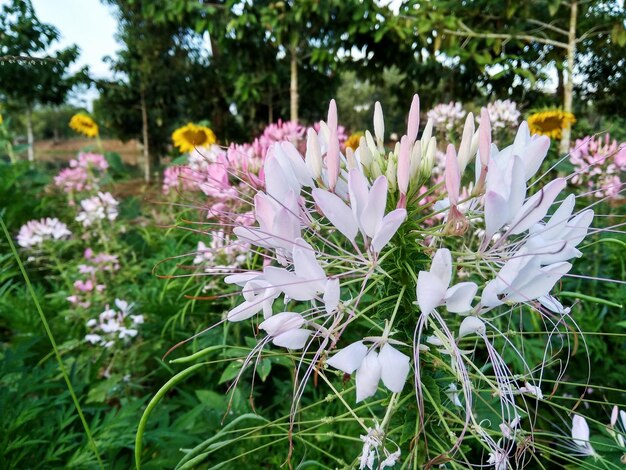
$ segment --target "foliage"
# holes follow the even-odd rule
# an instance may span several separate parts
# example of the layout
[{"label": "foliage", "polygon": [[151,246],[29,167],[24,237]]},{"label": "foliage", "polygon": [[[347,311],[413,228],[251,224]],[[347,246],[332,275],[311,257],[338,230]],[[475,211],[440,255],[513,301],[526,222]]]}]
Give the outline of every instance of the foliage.
[{"label": "foliage", "polygon": [[[59,33],[53,26],[41,23],[36,17],[30,0],[13,0],[3,6],[0,16],[0,55],[4,58],[1,66],[3,79],[0,83],[0,97],[10,105],[22,108],[31,107],[37,104],[62,104],[72,87],[85,79],[85,69],[70,77],[67,70],[77,58],[79,51],[77,45],[49,54],[50,47],[59,39]],[[46,57],[40,56],[48,53]]]}]

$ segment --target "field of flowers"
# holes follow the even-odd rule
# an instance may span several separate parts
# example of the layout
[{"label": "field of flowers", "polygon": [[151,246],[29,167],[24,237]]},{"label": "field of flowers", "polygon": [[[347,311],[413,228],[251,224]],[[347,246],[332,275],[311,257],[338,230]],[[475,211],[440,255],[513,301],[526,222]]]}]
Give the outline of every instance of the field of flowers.
[{"label": "field of flowers", "polygon": [[604,133],[577,136],[567,157],[560,156],[553,141],[575,118],[555,109],[524,116],[514,102],[497,100],[471,110],[459,102],[440,104],[425,112],[417,96],[406,107],[406,129],[386,129],[382,104],[376,103],[371,131],[345,130],[332,100],[326,117],[308,127],[278,120],[251,142],[224,145],[209,127],[189,122],[171,135],[180,156],[163,170],[160,188],[139,191],[138,171],[101,146],[97,124],[87,115],[75,115],[69,126],[95,141],[66,165],[34,165],[15,159],[0,162],[0,335],[0,410],[5,428],[0,441],[3,468],[364,468],[619,468],[626,462],[626,338],[623,179],[626,168],[626,146]]}]

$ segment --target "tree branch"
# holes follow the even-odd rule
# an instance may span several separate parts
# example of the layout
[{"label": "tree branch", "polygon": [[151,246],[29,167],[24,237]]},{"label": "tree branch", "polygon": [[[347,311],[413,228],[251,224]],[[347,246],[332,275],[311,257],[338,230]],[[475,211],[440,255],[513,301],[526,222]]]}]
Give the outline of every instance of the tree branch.
[{"label": "tree branch", "polygon": [[465,31],[457,31],[446,29],[444,29],[444,33],[450,34],[454,36],[479,38],[488,39],[499,39],[508,40],[517,39],[528,42],[534,42],[549,45],[560,48],[567,49],[568,45],[563,42],[531,35],[523,33],[519,34],[484,33],[477,32],[473,31],[463,23],[459,22],[460,25]]},{"label": "tree branch", "polygon": [[553,31],[563,35],[566,36],[568,35],[568,31],[553,25],[552,23],[546,23],[540,20],[530,18],[526,20],[531,24],[535,24],[540,26],[544,29],[549,29]]}]

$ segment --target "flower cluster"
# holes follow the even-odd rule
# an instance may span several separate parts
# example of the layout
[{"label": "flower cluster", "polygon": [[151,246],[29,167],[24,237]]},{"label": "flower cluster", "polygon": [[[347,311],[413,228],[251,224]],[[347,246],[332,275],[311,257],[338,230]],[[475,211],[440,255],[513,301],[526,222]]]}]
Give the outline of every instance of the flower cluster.
[{"label": "flower cluster", "polygon": [[607,134],[603,137],[588,136],[582,139],[577,139],[569,154],[569,160],[575,167],[575,174],[571,179],[571,183],[578,186],[585,185],[596,198],[614,198],[619,196],[623,185],[621,178],[622,173],[626,171],[626,143],[619,144]]},{"label": "flower cluster", "polygon": [[162,190],[165,195],[169,194],[172,192],[184,192],[195,191],[198,187],[198,182],[196,177],[197,173],[188,166],[183,165],[174,166],[168,167],[164,170]]},{"label": "flower cluster", "polygon": [[498,100],[488,103],[487,108],[492,127],[495,131],[502,128],[515,127],[518,125],[521,114],[517,107],[517,103],[508,99],[506,100]]},{"label": "flower cluster", "polygon": [[[433,113],[419,139],[419,99],[415,95],[409,112],[407,130],[392,152],[384,148],[385,126],[381,105],[376,102],[373,134],[367,130],[356,148],[339,149],[336,105],[332,100],[326,123],[319,133],[309,129],[304,155],[290,142],[274,143],[263,162],[265,185],[252,196],[256,225],[235,224],[234,235],[266,256],[262,267],[245,272],[235,268],[224,281],[241,287],[242,301],[226,314],[226,321],[239,322],[260,317],[258,327],[265,335],[242,364],[242,372],[268,344],[291,351],[296,361],[292,420],[313,373],[330,384],[335,373],[354,375],[355,403],[371,400],[387,391],[392,394],[383,419],[369,426],[359,467],[382,468],[400,460],[400,450],[386,451],[377,437],[387,435],[390,417],[399,409],[394,397],[403,396],[417,404],[421,423],[410,424],[411,429],[422,429],[426,402],[432,397],[424,391],[423,380],[434,360],[448,378],[442,385],[454,408],[461,407],[460,425],[445,458],[450,460],[469,434],[489,450],[488,464],[507,469],[512,453],[521,442],[520,421],[529,414],[529,402],[543,399],[541,373],[545,362],[533,363],[508,340],[501,323],[516,311],[528,311],[549,323],[555,315],[567,322],[569,311],[554,295],[553,288],[572,268],[571,260],[583,256],[577,247],[586,236],[594,215],[591,209],[576,211],[574,195],[558,199],[567,183],[563,177],[544,182],[535,178],[551,143],[547,137],[532,135],[523,121],[511,146],[500,149],[493,143],[489,110],[482,108],[477,129],[472,113],[467,116],[458,148],[450,144],[445,148],[443,176],[438,184],[429,183],[435,163],[436,140],[432,133],[434,122],[451,122]],[[499,411],[499,424],[482,418],[474,405],[476,399]],[[460,119],[463,113],[453,103],[438,114]],[[379,401],[374,401],[359,421],[363,427]],[[516,365],[509,363],[511,353],[519,357]],[[510,353],[506,360],[498,348],[504,348]],[[343,401],[355,417],[357,412]]]},{"label": "flower cluster", "polygon": [[80,222],[85,228],[89,228],[100,221],[105,220],[114,221],[118,215],[118,201],[109,193],[98,192],[95,196],[82,200],[80,203],[81,210],[77,216],[76,221]]},{"label": "flower cluster", "polygon": [[432,120],[436,129],[442,132],[450,132],[458,129],[466,115],[465,111],[463,108],[462,103],[458,102],[451,102],[449,103],[442,103],[438,104],[428,111],[427,117]]},{"label": "flower cluster", "polygon": [[88,321],[86,325],[90,332],[85,337],[85,341],[93,345],[98,345],[110,348],[119,342],[126,343],[138,335],[138,325],[144,324],[144,317],[140,314],[132,314],[133,305],[121,299],[115,299],[115,308],[110,308],[108,304],[105,309],[97,318],[93,318]]},{"label": "flower cluster", "polygon": [[79,153],[78,158],[70,160],[69,164],[69,168],[64,168],[54,178],[54,184],[64,192],[72,194],[75,192],[88,191],[92,191],[98,188],[101,180],[109,165],[104,156],[99,154],[89,153]]},{"label": "flower cluster", "polygon": [[46,241],[60,240],[70,237],[71,233],[67,226],[56,218],[49,217],[38,220],[32,220],[23,225],[20,229],[17,238],[18,243],[21,247],[28,248],[33,248],[41,246]]},{"label": "flower cluster", "polygon": [[197,250],[192,264],[202,267],[205,273],[212,273],[229,272],[234,269],[244,266],[249,257],[250,247],[248,243],[235,243],[228,234],[221,230],[209,232],[210,242],[208,246],[202,241],[198,242]]},{"label": "flower cluster", "polygon": [[290,121],[283,121],[279,119],[276,123],[269,124],[264,130],[262,134],[253,141],[252,145],[255,149],[256,154],[261,156],[266,154],[268,149],[276,142],[290,142],[296,146],[304,139],[306,132],[306,128],[296,122]]},{"label": "flower cluster", "polygon": [[[297,123],[280,120],[267,126],[262,133],[250,143],[233,143],[225,150],[214,144],[215,138],[208,139],[206,145],[190,145],[184,148],[189,152],[187,165],[166,168],[163,179],[163,194],[170,194],[174,189],[179,192],[192,191],[201,191],[210,197],[233,203],[236,195],[235,190],[244,192],[247,187],[261,189],[264,185],[264,176],[263,163],[271,146],[280,142],[289,142],[300,151],[305,151],[307,132],[320,132],[325,142],[329,134],[328,127],[325,122],[319,121],[308,129]],[[336,134],[342,148],[347,138],[343,126],[338,126]],[[221,210],[213,210],[209,213],[217,213]]]}]

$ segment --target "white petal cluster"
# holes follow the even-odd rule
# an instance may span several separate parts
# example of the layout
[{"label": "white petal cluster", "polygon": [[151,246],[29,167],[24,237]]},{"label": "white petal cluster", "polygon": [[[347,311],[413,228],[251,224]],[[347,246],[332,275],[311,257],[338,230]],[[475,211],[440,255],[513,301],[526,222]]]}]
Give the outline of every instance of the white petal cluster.
[{"label": "white petal cluster", "polygon": [[80,202],[81,210],[77,216],[76,221],[80,222],[83,226],[87,228],[92,226],[98,222],[104,220],[114,221],[118,215],[118,201],[109,193],[98,192],[98,195],[85,199]]},{"label": "white petal cluster", "polygon": [[26,248],[31,248],[40,246],[46,241],[64,239],[70,237],[71,233],[66,225],[56,218],[45,218],[38,220],[32,220],[23,225],[20,229],[17,237],[17,241],[20,246]]},{"label": "white petal cluster", "polygon": [[90,319],[85,325],[90,331],[85,337],[85,341],[93,345],[98,345],[108,348],[112,348],[116,343],[120,342],[125,343],[138,335],[138,325],[144,324],[144,317],[140,314],[132,314],[133,305],[124,300],[119,299],[115,299],[115,308],[111,308],[107,305],[105,310],[96,318]]}]

